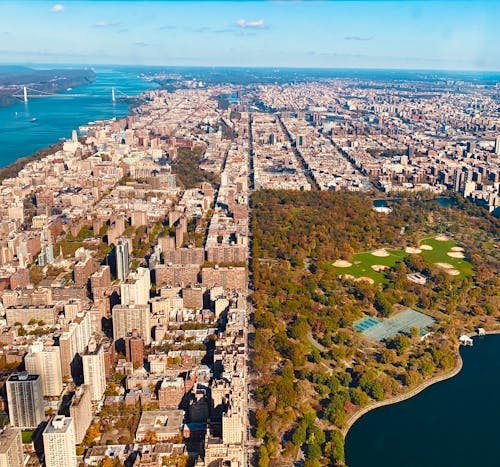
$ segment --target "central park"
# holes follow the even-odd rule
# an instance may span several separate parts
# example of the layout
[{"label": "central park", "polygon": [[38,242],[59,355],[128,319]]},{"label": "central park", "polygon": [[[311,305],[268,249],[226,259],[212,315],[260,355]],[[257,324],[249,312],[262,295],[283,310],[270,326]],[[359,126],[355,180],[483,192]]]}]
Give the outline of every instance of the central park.
[{"label": "central park", "polygon": [[[254,368],[258,377],[257,394],[258,406],[255,413],[256,435],[260,440],[259,463],[262,467],[280,462],[288,464],[302,458],[306,466],[344,465],[344,435],[356,414],[378,402],[402,398],[429,382],[451,374],[459,365],[458,336],[481,327],[491,330],[498,328],[498,253],[493,240],[498,232],[499,221],[462,199],[454,198],[449,206],[441,206],[431,195],[415,194],[405,197],[391,213],[379,213],[372,210],[373,196],[369,194],[338,192],[297,192],[261,191],[254,194],[252,199],[254,296],[255,310]],[[392,332],[372,338],[359,323],[370,319],[368,326],[385,322]]]}]

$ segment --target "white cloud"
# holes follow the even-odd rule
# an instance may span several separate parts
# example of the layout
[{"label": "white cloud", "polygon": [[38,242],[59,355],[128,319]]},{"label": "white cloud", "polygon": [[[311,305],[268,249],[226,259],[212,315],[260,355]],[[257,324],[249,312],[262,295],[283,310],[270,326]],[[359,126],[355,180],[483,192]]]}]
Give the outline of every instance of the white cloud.
[{"label": "white cloud", "polygon": [[113,21],[109,22],[105,21],[100,21],[95,23],[95,27],[100,27],[102,28],[116,26],[120,24],[120,21]]},{"label": "white cloud", "polygon": [[51,12],[58,13],[64,11],[65,9],[64,5],[60,4],[56,4],[52,6],[51,11]]},{"label": "white cloud", "polygon": [[350,41],[369,41],[373,39],[373,37],[371,36],[347,36],[343,39]]},{"label": "white cloud", "polygon": [[244,19],[238,19],[236,22],[237,25],[242,28],[263,28],[265,24],[264,20],[260,19],[252,21],[248,21]]}]

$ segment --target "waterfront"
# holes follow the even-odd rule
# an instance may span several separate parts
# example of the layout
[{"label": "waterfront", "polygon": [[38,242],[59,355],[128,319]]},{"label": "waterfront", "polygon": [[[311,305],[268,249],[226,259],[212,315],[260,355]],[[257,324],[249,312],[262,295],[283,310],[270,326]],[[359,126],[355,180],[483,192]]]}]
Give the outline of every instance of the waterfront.
[{"label": "waterfront", "polygon": [[500,405],[497,398],[498,386],[500,382],[500,362],[498,355],[500,335],[493,335],[482,338],[475,338],[474,347],[461,349],[464,369],[453,378],[432,386],[409,400],[377,409],[363,416],[348,432],[346,440],[346,462],[349,467],[383,466],[428,467],[450,465],[456,467],[478,465],[485,467],[498,465],[498,453],[495,447],[497,440],[496,422],[500,416]]},{"label": "waterfront", "polygon": [[[128,72],[109,70],[96,70],[96,80],[91,84],[75,88],[67,92],[44,98],[29,99],[28,103],[20,102],[14,105],[0,108],[0,167],[5,166],[46,146],[58,142],[61,137],[69,138],[73,129],[90,121],[124,116],[129,112],[127,103],[119,101],[123,93],[130,96],[137,95],[146,90],[155,87],[155,83],[144,80],[133,69]],[[111,90],[115,86],[117,102],[113,103],[111,97]],[[68,96],[64,94],[78,94],[78,96]]]}]

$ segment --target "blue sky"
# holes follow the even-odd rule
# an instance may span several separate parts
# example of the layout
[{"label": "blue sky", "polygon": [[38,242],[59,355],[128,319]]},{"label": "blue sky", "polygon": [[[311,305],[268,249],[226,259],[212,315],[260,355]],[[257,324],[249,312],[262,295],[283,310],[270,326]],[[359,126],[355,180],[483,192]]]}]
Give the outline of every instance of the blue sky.
[{"label": "blue sky", "polygon": [[317,2],[313,1],[205,2],[70,1],[0,1],[0,63],[57,63],[226,66],[406,68],[413,69],[482,70],[500,70],[500,2],[494,1],[345,1]]}]

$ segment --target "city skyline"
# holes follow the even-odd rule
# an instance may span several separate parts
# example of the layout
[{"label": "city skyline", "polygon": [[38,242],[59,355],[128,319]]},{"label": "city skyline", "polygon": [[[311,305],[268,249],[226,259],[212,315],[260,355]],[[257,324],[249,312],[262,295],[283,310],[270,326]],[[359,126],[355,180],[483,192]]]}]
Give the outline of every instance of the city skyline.
[{"label": "city skyline", "polygon": [[494,1],[390,2],[371,1],[323,2],[136,2],[89,2],[69,1],[61,2],[33,1],[20,3],[5,1],[0,3],[4,22],[0,29],[3,44],[0,48],[0,62],[9,63],[116,65],[273,67],[320,68],[374,68],[491,71],[500,70],[500,57],[495,49],[500,37],[495,21],[500,14],[500,5]]}]

